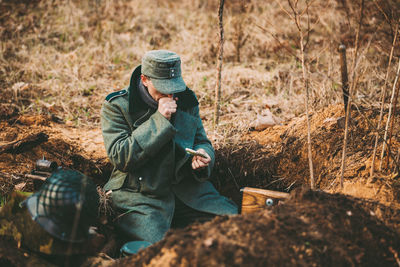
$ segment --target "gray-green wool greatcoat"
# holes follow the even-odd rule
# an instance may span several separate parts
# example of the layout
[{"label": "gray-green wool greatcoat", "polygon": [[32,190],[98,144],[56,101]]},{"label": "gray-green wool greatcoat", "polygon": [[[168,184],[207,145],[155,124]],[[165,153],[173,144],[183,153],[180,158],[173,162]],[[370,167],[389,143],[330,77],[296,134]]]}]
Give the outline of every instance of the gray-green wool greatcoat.
[{"label": "gray-green wool greatcoat", "polygon": [[[114,169],[108,182],[103,189],[107,191],[112,190],[112,201],[116,209],[123,213],[117,221],[117,225],[129,240],[145,240],[153,243],[160,240],[170,227],[175,205],[175,196],[190,207],[196,210],[220,215],[237,213],[237,207],[232,201],[220,195],[208,180],[214,161],[214,151],[211,144],[206,135],[200,118],[197,99],[192,91],[187,88],[184,92],[176,94],[178,107],[170,122],[157,111],[149,107],[141,98],[138,91],[138,84],[141,72],[140,65],[132,74],[130,85],[127,89],[108,95],[102,107],[101,114],[101,123],[106,151]],[[191,148],[196,150],[202,148],[209,154],[212,160],[208,167],[199,172],[191,170],[191,156],[186,154],[184,148]]]}]

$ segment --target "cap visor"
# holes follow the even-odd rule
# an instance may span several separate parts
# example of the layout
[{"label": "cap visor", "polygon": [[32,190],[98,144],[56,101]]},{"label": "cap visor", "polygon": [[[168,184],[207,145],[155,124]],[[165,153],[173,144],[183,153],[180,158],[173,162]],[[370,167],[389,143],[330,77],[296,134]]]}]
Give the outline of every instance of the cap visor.
[{"label": "cap visor", "polygon": [[186,85],[181,76],[180,77],[172,79],[157,79],[151,78],[151,80],[157,91],[163,94],[172,94],[182,92],[186,90]]}]

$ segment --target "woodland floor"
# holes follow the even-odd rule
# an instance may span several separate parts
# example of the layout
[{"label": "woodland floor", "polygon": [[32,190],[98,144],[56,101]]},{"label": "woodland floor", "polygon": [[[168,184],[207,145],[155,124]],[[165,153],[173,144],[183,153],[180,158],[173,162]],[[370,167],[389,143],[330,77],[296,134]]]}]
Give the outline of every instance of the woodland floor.
[{"label": "woodland floor", "polygon": [[[248,131],[239,143],[229,143],[217,149],[217,162],[212,180],[221,193],[231,198],[240,205],[241,198],[239,189],[246,186],[291,192],[290,200],[283,204],[254,214],[228,217],[220,217],[202,225],[196,224],[184,229],[172,229],[163,240],[134,256],[115,261],[101,254],[89,259],[85,264],[91,266],[113,264],[124,266],[128,263],[132,265],[166,266],[239,266],[249,264],[253,266],[277,265],[328,266],[347,265],[382,266],[395,266],[399,263],[400,239],[400,186],[398,173],[384,175],[379,172],[372,178],[368,178],[374,137],[367,123],[377,119],[378,111],[353,109],[353,118],[350,133],[346,171],[343,191],[337,181],[339,175],[343,133],[340,118],[343,114],[342,106],[336,105],[311,114],[311,135],[313,142],[313,159],[318,191],[311,191],[307,188],[308,166],[306,143],[305,117],[296,118],[263,131]],[[105,156],[100,129],[78,129],[61,124],[50,117],[40,116],[22,116],[11,114],[2,119],[0,129],[1,145],[43,132],[49,139],[39,145],[28,147],[17,153],[0,153],[0,182],[2,195],[9,195],[13,190],[34,191],[33,181],[23,176],[33,170],[36,160],[44,157],[64,167],[79,170],[94,178],[97,184],[103,185],[112,169]],[[12,264],[11,254],[0,251],[1,260],[18,267],[18,260]],[[396,127],[391,149],[399,150],[398,127]],[[118,257],[115,248],[108,251],[110,257]],[[389,159],[389,167],[395,165],[394,159]]]},{"label": "woodland floor", "polygon": [[[310,191],[310,175],[307,145],[307,126],[304,101],[306,94],[300,60],[300,38],[297,26],[291,19],[289,1],[225,1],[225,40],[222,77],[221,119],[218,130],[212,129],[212,123],[218,47],[217,1],[204,0],[144,1],[137,0],[89,1],[0,0],[0,204],[8,204],[11,209],[0,208],[0,266],[47,266],[55,265],[86,266],[306,266],[400,266],[400,178],[399,174],[400,126],[398,122],[393,125],[389,156],[381,161],[382,137],[378,146],[374,177],[370,177],[370,172],[382,90],[392,87],[400,53],[400,46],[393,44],[400,7],[399,1],[350,1],[336,0],[296,1],[303,16],[301,25],[304,32],[311,26],[306,43],[307,72],[310,80],[310,119],[313,167],[316,190]],[[181,54],[184,80],[198,95],[203,123],[216,150],[216,163],[211,181],[220,192],[241,205],[240,189],[246,186],[288,192],[291,196],[285,203],[253,214],[218,217],[209,222],[169,231],[163,240],[131,257],[119,259],[119,242],[113,233],[112,215],[99,219],[99,237],[85,248],[97,248],[96,253],[80,247],[70,248],[78,252],[67,258],[58,254],[51,257],[36,253],[27,248],[43,233],[35,223],[27,227],[26,215],[18,206],[14,191],[32,192],[39,187],[38,183],[27,177],[35,168],[36,161],[44,157],[62,167],[78,170],[93,178],[100,187],[107,181],[112,168],[106,157],[100,127],[99,110],[107,94],[125,87],[134,67],[138,65],[144,52],[153,49],[167,49]],[[344,131],[340,61],[337,49],[341,42],[347,46],[349,80],[357,89],[352,106],[343,189],[339,183]],[[282,118],[282,123],[260,131],[251,130],[251,123],[268,112]],[[3,150],[8,145],[28,137],[41,137],[35,142],[31,142],[15,150]],[[356,57],[356,28],[361,28],[359,35],[360,50]],[[386,105],[382,125],[386,125],[388,109]],[[362,9],[365,13],[363,23],[359,23]],[[388,64],[393,45],[393,63]],[[394,117],[399,118],[400,112],[396,110]],[[358,5],[365,2],[364,10]],[[385,135],[380,127],[379,136]],[[386,93],[387,104],[390,96]]]}]

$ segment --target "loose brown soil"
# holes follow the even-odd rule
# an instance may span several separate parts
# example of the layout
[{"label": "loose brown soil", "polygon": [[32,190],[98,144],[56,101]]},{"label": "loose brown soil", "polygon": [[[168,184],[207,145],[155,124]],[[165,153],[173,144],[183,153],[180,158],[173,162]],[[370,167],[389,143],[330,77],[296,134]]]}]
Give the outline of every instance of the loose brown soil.
[{"label": "loose brown soil", "polygon": [[[156,265],[317,265],[332,266],[343,265],[388,266],[399,265],[400,201],[399,155],[400,149],[400,124],[395,122],[388,161],[383,161],[383,168],[370,177],[369,173],[379,110],[378,106],[399,13],[399,1],[366,1],[360,35],[359,61],[355,70],[357,83],[354,100],[357,105],[364,103],[370,108],[353,107],[343,188],[339,184],[344,131],[342,105],[327,105],[341,102],[338,46],[341,41],[347,46],[348,64],[353,58],[360,9],[359,1],[312,1],[309,17],[312,30],[306,51],[307,66],[310,72],[310,89],[312,155],[317,192],[300,188],[310,183],[308,158],[306,117],[304,113],[302,71],[295,57],[300,57],[298,28],[282,9],[290,10],[287,1],[281,1],[283,7],[274,1],[256,0],[252,1],[225,1],[225,41],[221,104],[220,132],[215,133],[216,165],[211,180],[220,192],[240,205],[240,188],[247,186],[291,192],[291,199],[284,204],[267,211],[244,216],[220,217],[205,224],[169,232],[165,239],[135,256],[121,260],[115,264]],[[35,189],[34,181],[26,177],[35,167],[35,162],[43,156],[63,167],[79,170],[90,176],[101,186],[109,176],[111,168],[106,156],[99,127],[99,109],[106,95],[127,85],[131,70],[140,60],[144,52],[151,49],[169,49],[182,55],[185,81],[198,95],[205,127],[211,129],[214,101],[212,95],[216,82],[215,68],[218,49],[216,45],[217,1],[79,1],[0,1],[0,147],[34,135],[49,136],[46,142],[31,143],[19,151],[0,153],[0,204],[13,191],[31,191]],[[32,259],[29,251],[18,248],[0,237],[0,266],[50,265],[40,259]],[[260,132],[242,130],[266,108],[288,121]],[[108,241],[99,257],[91,258],[85,266],[105,266],[118,256],[118,241],[106,234]],[[392,84],[397,66],[393,60],[388,72],[388,89]],[[375,168],[379,170],[382,139],[380,140]],[[229,126],[237,129],[231,135],[218,138],[222,131],[230,131]],[[394,47],[394,60],[399,56],[400,45]],[[112,225],[108,224],[103,227],[112,231]],[[349,75],[354,70],[349,64]]]},{"label": "loose brown soil", "polygon": [[[353,108],[352,122],[349,132],[346,165],[344,176],[344,189],[342,190],[339,183],[344,131],[343,105],[333,105],[313,113],[310,117],[311,126],[312,154],[316,187],[325,191],[334,193],[338,192],[362,198],[375,200],[388,205],[398,205],[400,201],[399,174],[398,175],[399,165],[398,153],[400,146],[400,125],[394,126],[389,163],[387,166],[385,155],[382,172],[376,171],[372,179],[369,174],[372,161],[372,155],[375,138],[374,126],[378,123],[379,113],[378,109]],[[229,144],[219,151],[217,162],[216,184],[232,185],[226,192],[232,192],[232,187],[251,186],[288,191],[304,184],[310,184],[307,144],[307,129],[305,116],[301,116],[282,125],[278,125],[259,132],[249,132],[242,140],[241,144],[235,143]],[[379,170],[382,143],[380,140],[375,163],[375,170]]]},{"label": "loose brown soil", "polygon": [[97,183],[101,185],[105,182],[111,168],[106,159],[101,133],[98,129],[94,130],[86,129],[84,134],[77,129],[53,122],[50,117],[41,116],[14,116],[4,121],[0,122],[0,146],[8,144],[14,141],[19,140],[42,133],[48,136],[48,141],[20,152],[14,153],[0,153],[0,195],[7,195],[14,189],[22,191],[33,191],[33,180],[25,178],[24,175],[28,174],[34,170],[36,161],[44,157],[50,161],[54,161],[61,167],[79,170],[94,178]]},{"label": "loose brown soil", "polygon": [[[353,122],[350,132],[347,166],[343,193],[351,196],[340,194],[330,194],[341,190],[335,182],[339,173],[343,131],[337,120],[342,114],[341,106],[332,106],[311,116],[311,132],[313,143],[313,158],[318,187],[324,191],[311,191],[300,186],[308,183],[308,163],[307,159],[305,117],[295,119],[283,125],[270,128],[261,132],[250,132],[237,143],[227,143],[217,149],[217,162],[212,181],[223,194],[233,199],[240,205],[239,187],[250,186],[287,191],[293,191],[289,201],[270,210],[244,216],[219,217],[208,223],[193,225],[185,229],[171,230],[162,241],[132,257],[116,261],[116,265],[185,266],[238,266],[242,265],[261,266],[266,264],[277,265],[301,265],[334,266],[338,265],[393,266],[399,262],[400,242],[400,220],[398,175],[380,172],[372,179],[368,178],[373,136],[366,119],[376,120],[378,113],[372,110],[353,111]],[[33,182],[23,176],[34,169],[35,161],[43,156],[56,162],[61,166],[79,170],[91,176],[100,185],[106,181],[110,170],[101,139],[101,132],[96,129],[83,131],[52,121],[50,116],[9,116],[1,122],[0,136],[2,141],[1,145],[39,133],[49,135],[48,141],[17,154],[5,153],[0,154],[0,182],[2,195],[8,195],[12,190],[33,191]],[[86,266],[95,266],[113,262],[103,255],[86,261]],[[393,151],[398,149],[398,128],[394,129]],[[10,258],[3,254],[1,260],[12,263],[17,257]],[[115,248],[111,248],[109,256],[118,257]],[[393,167],[395,161],[388,161]]]},{"label": "loose brown soil", "polygon": [[172,231],[168,233],[165,239],[134,256],[117,261],[114,266],[292,266],[396,266],[398,259],[397,252],[400,248],[399,234],[394,231],[377,219],[373,212],[362,207],[360,201],[337,194],[331,194],[302,188],[292,193],[290,198],[286,203],[265,211],[243,216],[219,217],[203,225],[193,225],[185,229]]}]

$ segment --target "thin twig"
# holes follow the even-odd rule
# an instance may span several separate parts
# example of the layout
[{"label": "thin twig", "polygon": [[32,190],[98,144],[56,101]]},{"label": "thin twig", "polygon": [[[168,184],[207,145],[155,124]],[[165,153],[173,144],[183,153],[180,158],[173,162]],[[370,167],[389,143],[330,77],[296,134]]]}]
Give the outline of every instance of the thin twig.
[{"label": "thin twig", "polygon": [[400,168],[400,149],[399,147],[396,158],[394,160],[395,165],[393,171],[394,172],[399,172]]},{"label": "thin twig", "polygon": [[255,25],[263,31],[271,35],[271,37],[273,37],[279,44],[281,46],[287,50],[297,61],[301,61],[301,58],[300,60],[289,47],[285,45],[279,40],[277,36],[276,36],[271,32],[267,29],[255,23],[253,24]]},{"label": "thin twig", "polygon": [[393,103],[394,103],[395,91],[399,76],[400,68],[400,60],[399,58],[398,70],[397,68],[396,76],[394,81],[392,90],[392,94],[390,102],[388,117],[386,124],[385,130],[383,143],[382,145],[381,160],[379,168],[382,170],[382,163],[385,151],[386,145],[387,135],[392,113]]},{"label": "thin twig", "polygon": [[359,47],[359,37],[362,24],[363,15],[364,7],[364,0],[361,0],[360,15],[358,26],[356,34],[355,46],[355,50],[353,59],[352,64],[352,87],[355,87],[354,79],[356,72],[356,68],[357,58]]},{"label": "thin twig", "polygon": [[356,85],[355,73],[356,60],[359,47],[359,33],[360,33],[363,16],[364,4],[364,0],[361,0],[360,15],[360,17],[356,34],[355,47],[355,51],[353,59],[352,70],[352,85],[350,89],[348,103],[346,112],[345,123],[345,127],[344,140],[342,158],[341,166],[340,183],[342,190],[343,188],[343,183],[345,167],[347,143],[348,132],[350,116],[351,116],[351,111],[350,113],[351,107],[352,97],[355,93]]},{"label": "thin twig", "polygon": [[229,167],[228,166],[228,170],[234,182],[237,189],[240,190],[240,187],[236,180],[236,179]]},{"label": "thin twig", "polygon": [[[310,25],[310,19],[309,8],[309,4],[307,0],[306,2],[307,4],[305,10],[307,17],[307,28],[306,33],[307,31],[306,40],[306,41],[304,45],[304,50],[306,50],[309,43],[310,37],[310,31],[311,33],[310,28],[311,30]],[[312,0],[311,2],[313,2]],[[303,14],[302,12],[301,14]]]},{"label": "thin twig", "polygon": [[386,159],[386,168],[388,168],[389,164],[389,159],[391,152],[391,143],[393,131],[393,127],[396,121],[396,115],[395,117],[396,112],[398,97],[399,95],[400,85],[398,82],[394,98],[393,110],[393,114],[390,125],[388,141],[388,151]]},{"label": "thin twig", "polygon": [[373,0],[375,1],[373,1],[376,6],[383,15],[386,21],[389,25],[391,25],[391,21],[386,13],[382,8],[377,1]]},{"label": "thin twig", "polygon": [[[295,21],[295,18],[291,15],[289,11],[284,8],[279,0],[276,0],[276,1],[280,7],[289,17],[291,19]],[[289,3],[291,6],[290,0]]]},{"label": "thin twig", "polygon": [[378,142],[379,134],[380,129],[383,117],[383,114],[385,102],[387,87],[387,83],[389,75],[391,63],[393,57],[394,49],[396,43],[399,24],[398,22],[395,35],[393,40],[388,64],[384,83],[381,95],[381,106],[377,129],[375,135],[375,139],[371,168],[370,173],[370,177],[373,177],[374,174],[375,162],[376,155]]},{"label": "thin twig", "polygon": [[220,99],[221,97],[221,75],[222,69],[223,55],[224,35],[223,20],[223,16],[224,0],[220,0],[218,13],[219,23],[219,28],[220,32],[219,33],[220,37],[219,44],[219,53],[217,69],[217,84],[215,90],[215,94],[214,113],[214,128],[215,130],[219,122]]},{"label": "thin twig", "polygon": [[348,75],[347,68],[346,51],[346,47],[344,44],[340,44],[339,48],[340,56],[340,66],[341,72],[342,86],[342,90],[344,105],[344,110],[346,114],[349,94],[348,87]]},{"label": "thin twig", "polygon": [[400,261],[399,256],[396,250],[395,250],[390,246],[389,245],[389,250],[393,255],[396,261],[398,266],[400,266]]},{"label": "thin twig", "polygon": [[[294,21],[298,30],[300,37],[301,60],[304,85],[306,90],[305,106],[306,108],[307,130],[307,139],[308,155],[309,163],[310,179],[310,183],[311,189],[315,189],[315,183],[313,167],[312,153],[311,138],[311,134],[309,112],[309,99],[310,95],[309,90],[309,82],[308,77],[306,72],[305,55],[304,36],[303,31],[301,25],[301,17],[297,10],[297,1],[294,2],[294,4],[289,0],[287,1],[292,11],[293,15],[294,16],[290,16]],[[307,33],[306,39],[309,40],[310,29],[308,24],[306,35]],[[308,9],[310,5],[308,0],[306,0],[306,12],[308,16]],[[278,4],[284,9],[280,3]],[[286,14],[289,12],[285,10]]]},{"label": "thin twig", "polygon": [[[311,189],[315,189],[315,182],[313,168],[312,154],[311,139],[311,134],[309,112],[309,85],[308,76],[306,76],[305,67],[305,57],[304,52],[305,54],[305,49],[303,43],[303,34],[300,28],[300,18],[296,23],[298,27],[300,35],[301,51],[302,67],[303,73],[303,77],[306,89],[306,106],[307,128],[307,137],[308,149],[309,167],[310,171]],[[306,0],[307,8],[307,15],[308,13],[309,3]],[[309,40],[309,36],[310,32],[308,27],[307,35]]]},{"label": "thin twig", "polygon": [[306,6],[300,13],[301,16],[308,12],[308,7],[312,6],[313,3],[317,1],[315,0],[311,0],[311,1],[309,0]]}]

